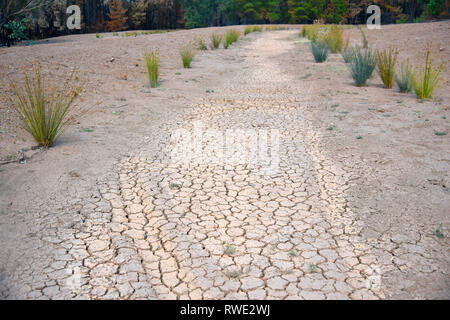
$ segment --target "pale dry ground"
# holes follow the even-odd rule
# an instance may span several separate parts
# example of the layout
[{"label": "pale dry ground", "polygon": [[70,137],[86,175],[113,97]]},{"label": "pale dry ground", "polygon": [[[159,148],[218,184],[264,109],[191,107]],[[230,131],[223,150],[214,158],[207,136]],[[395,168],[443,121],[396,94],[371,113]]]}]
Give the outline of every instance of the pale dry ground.
[{"label": "pale dry ground", "polygon": [[[365,89],[354,87],[340,55],[332,55],[325,64],[315,64],[308,46],[294,31],[258,32],[242,39],[230,49],[200,53],[189,70],[181,69],[177,59],[178,47],[198,36],[208,37],[212,28],[132,38],[97,38],[93,35],[61,37],[34,46],[0,49],[1,70],[14,80],[25,59],[41,58],[44,69],[60,74],[73,66],[79,68],[80,82],[88,89],[79,105],[94,106],[88,116],[67,132],[55,146],[22,164],[10,164],[0,167],[0,257],[0,297],[9,299],[20,298],[69,299],[73,298],[230,299],[296,299],[449,298],[449,244],[447,234],[449,206],[449,136],[435,136],[434,131],[449,132],[448,83],[446,79],[433,101],[418,102],[414,96],[383,89],[376,74]],[[179,128],[190,129],[199,120],[205,129],[278,129],[280,134],[279,172],[273,175],[261,174],[261,165],[197,165],[195,161],[205,153],[197,153],[188,165],[175,165],[169,155],[174,146],[168,137]],[[432,40],[436,57],[447,63],[449,59],[450,22],[395,26],[367,32],[370,43],[378,48],[397,46],[401,51],[401,59],[422,59],[424,45]],[[1,156],[33,143],[19,130],[6,104],[1,105]],[[142,58],[144,49],[158,46],[162,60],[162,85],[157,89],[148,89]],[[358,29],[346,30],[354,43],[361,41]],[[9,91],[2,76],[0,93],[3,103]],[[433,233],[441,222],[446,237],[439,239]],[[79,270],[80,278],[69,273]],[[127,80],[120,80],[121,74],[127,74]]]}]

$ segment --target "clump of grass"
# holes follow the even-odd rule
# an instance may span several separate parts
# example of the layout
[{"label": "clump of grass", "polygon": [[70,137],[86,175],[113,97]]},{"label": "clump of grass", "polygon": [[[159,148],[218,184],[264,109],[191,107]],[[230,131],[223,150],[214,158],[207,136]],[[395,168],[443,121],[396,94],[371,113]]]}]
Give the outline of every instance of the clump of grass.
[{"label": "clump of grass", "polygon": [[154,88],[157,87],[158,83],[159,71],[159,54],[158,50],[152,50],[145,52],[145,58],[148,75],[149,79],[150,87]]},{"label": "clump of grass", "polygon": [[351,63],[354,58],[355,51],[357,46],[351,48],[347,48],[341,51],[341,54],[343,58],[345,63]]},{"label": "clump of grass", "polygon": [[307,26],[306,35],[308,39],[308,40],[312,41],[316,40],[319,36],[321,29],[326,28],[318,24],[315,24],[311,26]]},{"label": "clump of grass", "polygon": [[357,86],[364,86],[367,80],[371,77],[374,70],[376,66],[376,58],[373,52],[369,49],[362,50],[357,46],[354,51],[354,57],[349,66],[350,71],[353,78]]},{"label": "clump of grass", "polygon": [[434,65],[431,56],[431,50],[432,49],[428,48],[426,54],[425,67],[421,68],[420,66],[419,70],[411,69],[410,76],[412,87],[418,99],[426,99],[432,97],[434,91],[438,85],[440,80],[440,77],[444,69],[444,64]]},{"label": "clump of grass", "polygon": [[253,32],[262,32],[263,31],[263,27],[261,26],[254,26],[253,28]]},{"label": "clump of grass", "polygon": [[324,41],[317,40],[311,42],[311,49],[316,63],[320,63],[325,62],[328,56],[329,49],[327,45]]},{"label": "clump of grass", "polygon": [[398,53],[395,49],[390,48],[389,50],[379,51],[376,52],[377,64],[377,71],[381,78],[383,82],[385,88],[392,88],[393,81],[395,70],[395,66],[397,61]]},{"label": "clump of grass", "polygon": [[253,32],[254,32],[254,27],[252,26],[246,26],[244,30],[244,35],[247,35]]},{"label": "clump of grass", "polygon": [[400,92],[405,93],[412,91],[412,87],[411,78],[410,79],[412,68],[411,70],[411,66],[408,61],[407,63],[401,65],[400,69],[396,72],[394,77],[395,81],[397,84],[400,91]]},{"label": "clump of grass", "polygon": [[211,48],[213,49],[217,49],[219,48],[221,43],[223,39],[222,35],[214,33],[211,36]]},{"label": "clump of grass", "polygon": [[342,28],[336,25],[332,25],[329,29],[326,36],[326,40],[329,48],[332,53],[338,53],[342,51],[344,44],[343,32]]},{"label": "clump of grass", "polygon": [[13,94],[9,99],[14,111],[18,116],[23,128],[32,135],[34,139],[40,146],[47,147],[51,147],[69,125],[73,123],[77,115],[74,111],[72,104],[75,98],[79,94],[79,89],[73,87],[73,72],[60,89],[50,88],[48,82],[43,78],[40,64],[37,60],[30,75],[24,70],[24,83],[21,87],[10,81]]},{"label": "clump of grass", "polygon": [[240,36],[240,32],[236,30],[230,30],[226,32],[225,37],[224,48],[226,49],[233,43],[238,41]]},{"label": "clump of grass", "polygon": [[185,46],[180,49],[180,55],[182,60],[182,64],[184,68],[190,68],[190,67],[195,55],[195,51],[189,46]]},{"label": "clump of grass", "polygon": [[199,37],[198,36],[195,40],[195,47],[197,50],[201,50],[204,51],[208,50],[207,44],[206,43],[204,39]]}]

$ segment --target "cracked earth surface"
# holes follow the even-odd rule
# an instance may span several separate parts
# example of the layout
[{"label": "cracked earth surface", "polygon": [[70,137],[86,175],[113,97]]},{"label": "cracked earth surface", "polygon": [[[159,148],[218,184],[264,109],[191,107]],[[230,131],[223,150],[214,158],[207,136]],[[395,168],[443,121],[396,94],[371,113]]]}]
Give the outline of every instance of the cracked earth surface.
[{"label": "cracked earth surface", "polygon": [[[353,163],[350,155],[335,162],[320,146],[321,137],[304,112],[312,96],[304,93],[315,89],[313,83],[280,71],[278,57],[294,49],[289,32],[268,33],[248,43],[240,54],[247,67],[236,73],[209,96],[160,126],[161,136],[147,141],[159,141],[157,153],[147,152],[144,147],[138,151],[127,154],[115,164],[113,171],[98,180],[95,188],[76,190],[79,195],[64,206],[72,211],[63,221],[51,213],[64,208],[42,202],[38,223],[49,225],[39,239],[19,244],[28,250],[33,246],[40,256],[19,266],[8,279],[3,279],[2,295],[6,298],[97,299],[372,299],[387,298],[387,293],[382,280],[386,273],[402,270],[409,267],[436,270],[438,264],[418,243],[428,239],[397,239],[387,234],[376,239],[364,237],[361,233],[365,223],[354,212],[351,190],[364,169],[364,163]],[[186,163],[174,163],[172,151],[180,141],[168,138],[171,133],[180,128],[193,132],[193,126],[200,123],[205,130],[214,129],[223,134],[230,129],[279,130],[279,147],[270,151],[279,154],[278,172],[264,173],[264,163],[200,163],[206,153],[207,143]],[[409,255],[408,261],[402,261],[402,253]],[[440,270],[445,280],[448,269]]]}]

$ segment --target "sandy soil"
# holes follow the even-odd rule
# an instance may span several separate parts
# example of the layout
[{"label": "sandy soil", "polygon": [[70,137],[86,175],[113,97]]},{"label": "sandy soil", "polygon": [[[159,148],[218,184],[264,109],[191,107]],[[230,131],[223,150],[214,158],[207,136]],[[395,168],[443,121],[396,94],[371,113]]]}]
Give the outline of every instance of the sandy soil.
[{"label": "sandy soil", "polygon": [[[439,136],[434,132],[449,132],[449,68],[444,73],[444,80],[433,101],[419,102],[414,95],[383,89],[376,74],[363,89],[355,87],[340,55],[331,55],[325,64],[315,64],[308,45],[295,30],[255,33],[245,37],[230,49],[198,53],[191,69],[181,69],[177,49],[197,36],[208,38],[210,33],[227,28],[210,28],[128,38],[88,35],[62,37],[27,46],[0,49],[0,68],[5,77],[0,78],[0,156],[5,159],[34,143],[19,127],[6,101],[9,92],[8,79],[20,80],[20,70],[40,58],[43,68],[56,77],[76,68],[85,91],[78,104],[90,108],[90,113],[69,129],[52,149],[36,153],[24,163],[12,163],[0,166],[0,296],[4,298],[117,298],[308,299],[449,298],[449,244],[447,235],[449,207],[449,135]],[[170,163],[170,134],[180,128],[191,128],[194,120],[200,120],[206,128],[225,130],[233,128],[269,128],[281,130],[281,175],[259,177],[250,166],[178,166]],[[387,26],[380,30],[366,31],[370,44],[375,48],[399,47],[401,61],[423,61],[425,46],[431,42],[435,59],[449,64],[450,22]],[[142,56],[145,49],[157,47],[161,54],[162,82],[158,89],[148,89]],[[67,285],[77,269],[82,283],[74,289]],[[361,41],[358,29],[346,29],[353,44]],[[442,222],[444,239],[433,234]]]}]

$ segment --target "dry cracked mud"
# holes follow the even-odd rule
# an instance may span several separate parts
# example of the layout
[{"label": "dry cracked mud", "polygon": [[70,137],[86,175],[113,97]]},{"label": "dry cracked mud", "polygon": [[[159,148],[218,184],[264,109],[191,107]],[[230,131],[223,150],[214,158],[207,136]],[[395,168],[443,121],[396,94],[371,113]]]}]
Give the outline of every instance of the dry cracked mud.
[{"label": "dry cracked mud", "polygon": [[[400,229],[390,228],[375,235],[366,233],[368,220],[360,213],[368,208],[362,203],[366,198],[359,195],[369,174],[384,177],[390,172],[372,172],[370,163],[350,153],[334,153],[329,141],[330,132],[317,127],[317,119],[307,110],[318,101],[320,88],[314,80],[301,77],[291,70],[288,62],[299,53],[308,54],[307,44],[296,42],[297,35],[293,30],[255,35],[239,44],[233,56],[238,68],[228,75],[213,90],[184,109],[176,110],[159,122],[157,130],[149,132],[140,147],[119,156],[110,171],[95,179],[95,185],[72,184],[49,199],[35,198],[27,211],[3,214],[1,222],[2,234],[1,297],[35,299],[366,299],[403,298],[449,298],[449,256],[447,239],[438,239],[428,230],[405,222]],[[250,130],[267,135],[268,143],[275,141],[268,154],[278,156],[274,170],[264,170],[274,161],[249,161],[253,151],[245,153],[248,158],[242,161],[243,142],[235,139],[233,144],[241,144],[223,161],[210,161],[214,156],[208,148],[217,136],[209,135],[187,161],[175,161],[177,154],[173,151],[183,142],[173,133],[181,129],[193,134],[200,126],[225,136],[227,131]],[[442,206],[435,210],[446,213],[444,222],[448,221],[448,192]],[[28,224],[28,228],[20,228],[21,223]]]}]

